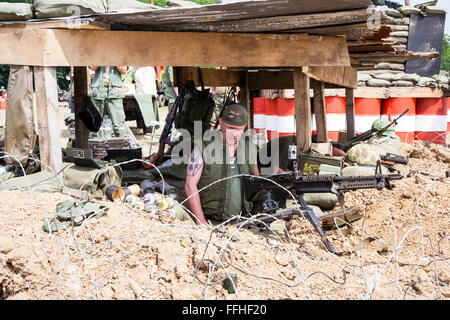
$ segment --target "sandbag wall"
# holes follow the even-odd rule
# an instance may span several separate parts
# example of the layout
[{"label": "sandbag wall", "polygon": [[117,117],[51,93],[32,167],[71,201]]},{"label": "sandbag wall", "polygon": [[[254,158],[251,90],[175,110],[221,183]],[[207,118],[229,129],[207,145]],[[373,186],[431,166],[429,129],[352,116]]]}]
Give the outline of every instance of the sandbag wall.
[{"label": "sandbag wall", "polygon": [[[427,141],[438,144],[446,144],[446,134],[450,131],[450,98],[390,98],[386,99],[366,98],[355,98],[355,132],[359,134],[371,129],[373,122],[379,118],[385,118],[392,121],[408,109],[395,127],[396,133],[403,142],[411,144],[416,140]],[[264,98],[258,97],[253,100],[253,117],[255,133],[266,135],[268,141],[279,136],[296,135],[295,110],[295,103],[294,98]],[[328,138],[337,142],[340,131],[346,131],[346,97],[328,96],[325,100],[327,119]],[[315,112],[313,100],[311,98],[311,134],[316,134]]]},{"label": "sandbag wall", "polygon": [[[358,87],[423,87],[442,88],[449,89],[449,72],[443,71],[431,77],[423,77],[417,74],[409,74],[405,73],[407,63],[383,62],[378,63],[372,68],[373,62],[367,63],[363,62],[362,65],[367,64],[367,69],[358,70]],[[395,50],[400,51],[407,50],[409,36],[410,14],[425,14],[429,15],[446,13],[444,9],[436,6],[427,6],[422,9],[404,6],[397,9],[388,8],[384,9],[384,13],[392,19],[387,25],[393,30],[389,36],[397,43],[392,46]]]}]

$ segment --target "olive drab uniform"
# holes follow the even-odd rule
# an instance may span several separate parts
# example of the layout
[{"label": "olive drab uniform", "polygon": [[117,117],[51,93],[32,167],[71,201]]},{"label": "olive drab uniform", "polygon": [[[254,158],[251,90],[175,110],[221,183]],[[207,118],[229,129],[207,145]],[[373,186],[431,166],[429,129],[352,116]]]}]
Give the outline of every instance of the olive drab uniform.
[{"label": "olive drab uniform", "polygon": [[[232,163],[229,158],[228,152],[221,142],[213,142],[214,143],[220,143],[217,150],[221,150],[223,153],[221,158],[226,163],[214,163],[208,152],[203,152],[204,168],[198,185],[198,189],[207,188],[199,193],[204,214],[207,219],[213,219],[217,221],[226,221],[242,212],[249,213],[252,211],[252,204],[245,200],[242,182],[240,177],[228,179],[218,182],[216,181],[232,176],[242,174],[254,175],[254,164],[256,161],[256,146],[251,143],[248,137],[243,136],[238,145],[236,162]],[[211,142],[204,142],[202,151],[209,146]],[[253,159],[251,150],[255,151],[254,155],[255,159]]]},{"label": "olive drab uniform", "polygon": [[122,76],[116,67],[109,67],[101,66],[95,71],[95,75],[91,85],[91,100],[102,116],[106,113],[110,116],[112,123],[114,132],[116,136],[124,135],[125,115],[123,105],[123,100],[124,94],[123,89]]}]

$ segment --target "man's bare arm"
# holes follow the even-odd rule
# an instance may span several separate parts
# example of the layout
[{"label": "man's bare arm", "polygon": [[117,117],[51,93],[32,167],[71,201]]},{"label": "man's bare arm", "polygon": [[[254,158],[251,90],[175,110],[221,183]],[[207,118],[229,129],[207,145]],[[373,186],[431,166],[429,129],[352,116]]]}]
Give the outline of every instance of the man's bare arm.
[{"label": "man's bare arm", "polygon": [[201,177],[203,170],[204,163],[202,158],[201,151],[195,146],[187,166],[186,178],[185,189],[187,197],[190,197],[188,201],[191,210],[197,219],[196,220],[196,224],[207,224],[201,205],[200,196],[198,192],[198,183]]},{"label": "man's bare arm", "polygon": [[116,69],[120,72],[118,73],[125,74],[127,71],[127,66],[116,66]]}]

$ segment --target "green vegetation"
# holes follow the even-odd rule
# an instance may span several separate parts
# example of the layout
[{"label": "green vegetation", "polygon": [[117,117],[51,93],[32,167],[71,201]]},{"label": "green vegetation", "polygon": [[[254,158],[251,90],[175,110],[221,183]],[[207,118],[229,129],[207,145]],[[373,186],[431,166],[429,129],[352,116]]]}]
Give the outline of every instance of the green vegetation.
[{"label": "green vegetation", "polygon": [[441,54],[441,64],[440,68],[441,70],[445,70],[450,72],[450,36],[446,34],[444,34],[442,51]]}]

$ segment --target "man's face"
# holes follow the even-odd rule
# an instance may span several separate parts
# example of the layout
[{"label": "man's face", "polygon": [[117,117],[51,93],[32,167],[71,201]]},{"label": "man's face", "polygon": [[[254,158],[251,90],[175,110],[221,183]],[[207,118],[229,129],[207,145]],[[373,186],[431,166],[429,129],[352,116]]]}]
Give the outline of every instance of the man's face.
[{"label": "man's face", "polygon": [[248,124],[246,124],[242,126],[234,126],[229,124],[225,122],[220,118],[219,121],[222,133],[223,141],[226,146],[233,147],[237,146],[238,143],[241,137],[244,132],[247,125]]}]

